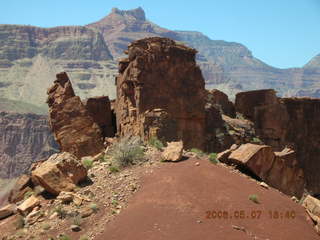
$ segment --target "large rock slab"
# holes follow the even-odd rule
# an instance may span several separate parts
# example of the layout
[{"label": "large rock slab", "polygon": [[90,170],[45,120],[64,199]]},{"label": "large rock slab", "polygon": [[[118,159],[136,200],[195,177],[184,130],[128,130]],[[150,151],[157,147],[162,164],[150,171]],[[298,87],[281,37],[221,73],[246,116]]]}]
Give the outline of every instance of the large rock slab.
[{"label": "large rock slab", "polygon": [[262,179],[265,179],[268,173],[272,166],[273,162],[275,158],[275,155],[270,146],[247,143],[248,144],[241,145],[239,148],[232,152],[228,158],[229,160],[237,165],[243,165],[251,170],[255,174]]},{"label": "large rock slab", "polygon": [[101,131],[99,127],[94,121],[81,101],[79,97],[75,96],[71,83],[66,73],[64,72],[56,75],[57,79],[55,80],[54,84],[48,91],[48,97],[47,101],[49,108],[49,122],[55,137],[63,152],[69,152],[80,158],[84,156],[95,155],[103,150],[103,140]]},{"label": "large rock slab", "polygon": [[23,200],[24,196],[24,194],[28,192],[28,191],[32,191],[33,184],[29,175],[24,174],[19,177],[14,186],[10,191],[8,199],[10,203],[15,203],[20,201]]},{"label": "large rock slab", "polygon": [[80,162],[76,157],[69,153],[65,152],[59,154],[55,154],[48,159],[48,160],[44,162],[32,172],[32,176],[33,180],[39,184],[52,194],[57,195],[62,191],[66,191],[68,192],[74,190],[76,184],[85,179],[87,175],[87,170]]},{"label": "large rock slab", "polygon": [[40,205],[41,202],[39,198],[38,198],[33,195],[28,198],[21,204],[17,207],[17,211],[21,214],[26,216],[29,213],[36,207]]},{"label": "large rock slab", "polygon": [[231,101],[229,101],[228,95],[217,89],[213,89],[209,91],[207,91],[207,102],[208,102],[217,107],[221,110],[222,113],[232,118],[234,118],[236,117],[236,113],[234,105]]}]

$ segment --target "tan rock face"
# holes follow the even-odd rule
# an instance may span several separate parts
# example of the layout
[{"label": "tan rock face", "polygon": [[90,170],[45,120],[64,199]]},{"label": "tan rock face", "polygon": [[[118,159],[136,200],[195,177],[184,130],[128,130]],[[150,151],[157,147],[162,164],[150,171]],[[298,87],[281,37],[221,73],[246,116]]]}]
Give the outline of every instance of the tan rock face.
[{"label": "tan rock face", "polygon": [[142,135],[143,129],[141,123],[145,112],[155,109],[163,109],[172,120],[176,122],[176,130],[173,134],[175,135],[175,140],[183,140],[186,148],[195,147],[203,149],[204,145],[205,111],[204,113],[204,81],[200,69],[196,65],[195,58],[196,50],[180,45],[169,39],[156,37],[143,39],[132,43],[128,48],[128,58],[120,61],[119,66],[119,74],[116,80],[117,84],[117,100],[116,105],[117,125],[117,129],[120,136],[131,135]]},{"label": "tan rock face", "polygon": [[49,106],[49,116],[50,120],[49,122],[56,140],[60,146],[62,151],[69,152],[80,158],[89,155],[95,155],[103,150],[102,134],[97,124],[92,119],[79,97],[75,96],[71,83],[66,73],[57,74],[57,79],[52,87],[48,91],[48,97],[47,102]]},{"label": "tan rock face", "polygon": [[77,158],[71,154],[66,152],[64,152],[59,154],[55,154],[48,159],[48,160],[44,162],[32,172],[32,177],[33,181],[39,183],[43,187],[49,192],[57,196],[61,191],[72,191],[77,183],[85,179],[87,175],[87,171]]},{"label": "tan rock face", "polygon": [[23,203],[19,205],[17,209],[22,215],[26,215],[32,211],[35,207],[40,205],[40,199],[32,195],[23,202]]},{"label": "tan rock face", "polygon": [[312,219],[319,224],[320,224],[320,200],[309,195],[304,199],[304,200],[302,204],[306,209]]},{"label": "tan rock face", "polygon": [[114,137],[115,133],[115,124],[117,123],[113,123],[112,116],[110,101],[108,97],[109,96],[102,96],[100,97],[95,97],[89,98],[84,101],[84,104],[91,117],[93,118],[94,122],[96,122],[100,128],[102,133],[103,137]]},{"label": "tan rock face", "polygon": [[320,146],[319,140],[320,130],[320,100],[307,98],[277,98],[273,90],[263,90],[259,91],[254,91],[239,93],[236,98],[236,110],[249,118],[254,122],[256,133],[265,143],[271,146],[276,150],[280,150],[288,145],[293,147],[296,151],[296,157],[298,166],[304,170],[306,182],[306,188],[311,192],[315,194],[320,194],[320,166],[319,162]]},{"label": "tan rock face", "polygon": [[167,147],[164,150],[162,154],[162,156],[163,160],[168,161],[177,161],[181,160],[183,152],[183,142],[181,141],[177,142],[169,142]]}]

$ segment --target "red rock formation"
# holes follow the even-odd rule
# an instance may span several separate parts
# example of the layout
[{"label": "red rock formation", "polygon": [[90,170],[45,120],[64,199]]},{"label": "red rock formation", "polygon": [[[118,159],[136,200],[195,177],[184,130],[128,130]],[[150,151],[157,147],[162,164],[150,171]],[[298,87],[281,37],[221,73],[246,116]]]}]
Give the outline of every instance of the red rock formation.
[{"label": "red rock formation", "polygon": [[103,96],[99,97],[95,97],[89,98],[84,101],[84,104],[86,108],[90,115],[100,128],[102,132],[103,137],[114,137],[115,133],[115,129],[112,123],[112,115],[110,101],[108,97],[109,96]]},{"label": "red rock formation", "polygon": [[207,102],[211,103],[214,106],[221,110],[222,113],[230,117],[235,118],[236,116],[235,108],[232,102],[230,101],[229,100],[227,95],[221,91],[220,91],[216,89],[212,89],[214,90],[207,91]]},{"label": "red rock formation", "polygon": [[256,107],[261,106],[269,105],[278,103],[278,100],[273,89],[265,89],[263,90],[259,90],[243,92],[236,94],[235,105],[236,111],[241,113],[247,118],[251,120],[254,119],[254,112]]},{"label": "red rock formation", "polygon": [[89,155],[95,155],[103,150],[103,143],[101,131],[98,126],[93,120],[78,96],[75,96],[71,83],[66,73],[65,72],[57,74],[57,79],[52,87],[48,91],[48,99],[50,124],[56,140],[60,146],[62,152],[69,152],[80,158]]},{"label": "red rock formation", "polygon": [[306,188],[315,194],[320,194],[320,165],[318,160],[320,153],[320,145],[319,141],[320,137],[320,99],[300,98],[276,98],[274,90],[263,90],[257,91],[238,93],[236,101],[236,110],[253,120],[257,135],[267,144],[272,146],[275,150],[279,150],[288,145],[295,149],[297,154],[298,166],[302,168],[305,174],[306,182]]},{"label": "red rock formation", "polygon": [[143,135],[143,127],[140,125],[146,111],[151,111],[154,109],[163,109],[176,123],[175,141],[182,139],[186,148],[195,147],[203,149],[204,147],[205,122],[204,99],[204,81],[200,69],[196,65],[195,58],[196,50],[187,47],[176,43],[170,39],[154,37],[155,38],[148,38],[134,42],[128,47],[128,58],[119,62],[119,74],[117,78],[117,105],[116,109],[118,133],[122,136],[127,135]]}]

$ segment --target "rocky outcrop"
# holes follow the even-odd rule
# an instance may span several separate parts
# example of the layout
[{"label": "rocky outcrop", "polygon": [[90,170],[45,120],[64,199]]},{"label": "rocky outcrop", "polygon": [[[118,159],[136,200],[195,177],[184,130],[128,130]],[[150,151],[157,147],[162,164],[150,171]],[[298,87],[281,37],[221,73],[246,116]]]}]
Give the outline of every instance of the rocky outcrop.
[{"label": "rocky outcrop", "polygon": [[276,150],[280,150],[287,145],[293,147],[296,151],[298,164],[304,171],[306,182],[306,188],[315,194],[320,194],[320,177],[318,173],[320,170],[320,165],[318,160],[319,152],[319,138],[320,132],[319,128],[320,120],[320,100],[307,98],[277,98],[273,90],[262,90],[260,91],[245,92],[237,94],[236,105],[236,110],[248,117],[254,122],[256,133],[266,144],[270,145]]},{"label": "rocky outcrop", "polygon": [[176,124],[176,131],[170,134],[175,134],[175,140],[183,140],[184,144],[186,148],[195,147],[202,149],[204,148],[205,121],[204,100],[204,81],[202,77],[200,69],[196,66],[195,59],[195,50],[176,43],[170,39],[154,37],[156,38],[148,38],[134,42],[128,48],[128,58],[119,62],[119,74],[116,80],[117,84],[117,100],[116,105],[117,125],[117,129],[120,136],[131,135],[143,135],[144,128],[140,125],[144,116],[146,111],[151,111],[155,109],[163,109]]},{"label": "rocky outcrop", "polygon": [[234,150],[227,150],[218,155],[219,159],[229,164],[234,164],[240,168],[248,171],[256,176],[271,186],[276,188],[286,194],[300,198],[303,193],[305,185],[305,180],[303,170],[297,166],[297,162],[295,158],[295,152],[290,149],[285,149],[281,152],[274,153],[271,146],[251,144],[249,143],[240,146],[240,147]]},{"label": "rocky outcrop", "polygon": [[14,178],[25,172],[31,165],[34,162],[48,157],[52,154],[58,151],[58,146],[53,137],[50,130],[47,119],[47,116],[32,114],[24,114],[0,112],[0,166],[1,164],[0,173],[0,178]]},{"label": "rocky outcrop", "polygon": [[103,96],[99,97],[95,97],[89,98],[84,101],[84,104],[88,112],[95,122],[97,123],[101,130],[103,137],[114,137],[115,133],[115,126],[113,126],[112,117],[111,107],[110,102],[108,96]]},{"label": "rocky outcrop", "polygon": [[52,155],[48,160],[39,165],[36,169],[32,171],[32,178],[33,182],[39,184],[46,190],[50,193],[57,195],[63,191],[71,191],[75,189],[76,184],[83,180],[87,177],[87,171],[85,167],[79,162],[81,161],[71,154],[66,152],[61,153]]},{"label": "rocky outcrop", "polygon": [[220,91],[217,89],[212,89],[214,90],[207,91],[207,103],[210,103],[221,111],[221,113],[226,115],[232,118],[235,118],[236,116],[235,108],[233,104],[229,99],[227,95],[221,91]]},{"label": "rocky outcrop", "polygon": [[99,154],[103,149],[103,143],[101,131],[90,115],[81,101],[79,97],[75,96],[71,83],[66,73],[64,72],[58,74],[53,86],[48,91],[48,97],[47,101],[49,108],[49,122],[57,142],[60,146],[62,151],[71,153],[80,158],[84,156]]}]

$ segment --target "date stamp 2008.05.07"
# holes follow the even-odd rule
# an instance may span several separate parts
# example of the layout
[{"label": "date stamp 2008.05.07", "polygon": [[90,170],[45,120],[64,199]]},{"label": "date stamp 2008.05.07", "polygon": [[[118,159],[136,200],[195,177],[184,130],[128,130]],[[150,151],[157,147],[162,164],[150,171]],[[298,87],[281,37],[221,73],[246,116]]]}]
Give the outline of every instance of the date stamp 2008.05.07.
[{"label": "date stamp 2008.05.07", "polygon": [[293,210],[287,210],[283,211],[273,210],[264,211],[260,210],[248,210],[250,211],[242,210],[227,211],[219,210],[209,210],[205,212],[205,218],[214,220],[217,219],[217,220],[222,219],[254,219],[258,220],[265,216],[270,217],[268,218],[278,220],[285,219],[295,219],[296,215],[295,211]]}]

